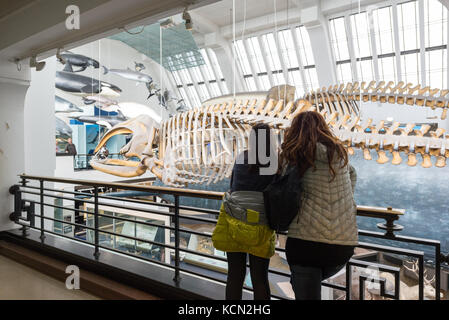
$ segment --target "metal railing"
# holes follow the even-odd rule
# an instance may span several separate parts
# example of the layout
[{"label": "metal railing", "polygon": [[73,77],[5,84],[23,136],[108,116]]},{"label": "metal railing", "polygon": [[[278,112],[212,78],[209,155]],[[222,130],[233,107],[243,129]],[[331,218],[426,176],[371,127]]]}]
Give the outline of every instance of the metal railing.
[{"label": "metal railing", "polygon": [[[182,281],[181,273],[197,276],[222,283],[227,281],[181,266],[181,253],[204,257],[218,261],[227,262],[226,258],[192,250],[180,245],[180,234],[185,233],[210,238],[212,234],[186,228],[180,225],[180,219],[211,224],[217,223],[218,210],[185,206],[180,204],[180,198],[187,197],[221,200],[224,193],[199,190],[181,189],[165,187],[145,186],[48,177],[20,175],[20,183],[9,188],[15,199],[14,212],[10,214],[10,219],[21,226],[24,238],[28,233],[28,229],[39,230],[41,240],[44,244],[46,234],[52,234],[93,246],[93,256],[98,259],[101,249],[119,253],[167,267],[173,270],[173,279],[175,283]],[[377,225],[383,232],[360,230],[358,235],[378,239],[385,239],[399,243],[409,243],[428,246],[434,249],[435,255],[434,267],[435,271],[435,299],[440,300],[441,278],[441,264],[449,262],[448,256],[441,254],[440,241],[403,236],[395,234],[403,228],[395,223],[405,211],[396,209],[358,206],[356,215],[384,219],[386,223]],[[386,280],[378,275],[372,276],[362,273],[359,277],[359,298],[364,299],[365,282],[374,280],[380,284],[380,296],[395,299],[400,299],[400,268],[353,258],[346,264],[346,281],[344,285],[323,281],[322,285],[337,290],[345,291],[346,299],[351,299],[352,289],[352,267],[367,268],[373,267],[380,271],[392,274],[395,278],[393,291],[386,290]],[[124,222],[130,222],[144,226],[156,226],[168,230],[175,235],[173,243],[161,242],[144,238],[101,229],[99,218],[115,219]],[[145,243],[170,250],[175,253],[168,263],[161,260],[146,257],[102,244],[99,233],[131,240],[137,243]],[[419,268],[418,279],[419,300],[424,300],[424,252],[397,247],[360,242],[358,247],[369,250],[409,257],[417,259]],[[162,225],[121,216],[111,216],[100,212],[103,206],[114,208],[159,215],[170,220],[170,225]],[[98,190],[123,190],[144,192],[155,197],[166,196],[174,197],[172,202],[160,202],[131,198],[119,198],[101,194]],[[68,221],[45,215],[45,207],[68,210],[84,215],[93,216],[93,225]],[[93,234],[93,242],[69,236],[45,228],[45,220],[72,226]],[[48,183],[54,183],[75,186],[83,186],[83,192],[50,188]],[[59,199],[63,201],[72,201],[78,205],[73,208],[59,204],[50,203],[45,199]],[[270,268],[269,274],[290,278],[290,273]],[[93,206],[93,211],[80,209],[79,203]],[[195,216],[191,213],[209,214],[213,216],[203,217]],[[285,299],[285,296],[272,295],[273,298]],[[276,252],[285,252],[284,248],[277,247]],[[120,203],[111,202],[120,199]],[[253,289],[244,286],[248,291]],[[91,188],[89,192],[84,190]]]}]

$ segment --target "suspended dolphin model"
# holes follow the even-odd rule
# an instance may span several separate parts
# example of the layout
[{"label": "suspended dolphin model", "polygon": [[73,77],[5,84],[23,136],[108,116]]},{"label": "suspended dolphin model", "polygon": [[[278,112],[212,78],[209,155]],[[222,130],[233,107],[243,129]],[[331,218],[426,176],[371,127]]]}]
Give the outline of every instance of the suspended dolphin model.
[{"label": "suspended dolphin model", "polygon": [[[91,66],[96,69],[100,68],[99,67],[99,62],[96,60],[83,55],[70,53],[64,53],[60,55],[62,57],[64,61],[60,60],[61,64],[65,62],[65,66],[63,70],[63,71],[70,72],[80,72],[84,71],[87,67]],[[79,67],[81,68],[75,71],[73,70],[73,66]]]},{"label": "suspended dolphin model", "polygon": [[55,85],[58,89],[75,94],[86,96],[96,94],[101,94],[107,96],[113,96],[117,97],[121,95],[119,94],[122,90],[118,87],[112,84],[92,78],[77,74],[68,72],[58,71],[57,70],[56,75]]},{"label": "suspended dolphin model", "polygon": [[142,83],[140,82],[145,83],[149,91],[149,95],[148,98],[152,96],[152,87],[151,85],[153,81],[152,77],[146,74],[136,71],[129,69],[131,68],[123,69],[109,69],[104,66],[103,65],[104,73],[105,75],[109,73],[110,74],[114,74],[129,80],[132,80],[137,82],[137,84]]},{"label": "suspended dolphin model", "polygon": [[96,124],[107,127],[109,129],[113,126],[117,124],[127,120],[127,119],[123,114],[119,113],[119,115],[115,116],[82,116],[84,115],[78,116],[70,116],[70,118],[75,119],[81,122],[85,123]]},{"label": "suspended dolphin model", "polygon": [[95,103],[96,103],[99,108],[100,106],[100,109],[104,109],[102,108],[107,107],[117,105],[117,101],[115,100],[109,99],[108,97],[101,95],[92,95],[94,96],[89,96],[83,97],[83,101],[85,105],[89,105]]},{"label": "suspended dolphin model", "polygon": [[83,112],[83,110],[74,104],[67,100],[60,97],[56,95],[55,98],[55,113],[66,113],[79,112]]},{"label": "suspended dolphin model", "polygon": [[71,137],[72,135],[72,130],[70,126],[64,121],[57,117],[55,117],[56,125],[56,136],[66,136]]}]

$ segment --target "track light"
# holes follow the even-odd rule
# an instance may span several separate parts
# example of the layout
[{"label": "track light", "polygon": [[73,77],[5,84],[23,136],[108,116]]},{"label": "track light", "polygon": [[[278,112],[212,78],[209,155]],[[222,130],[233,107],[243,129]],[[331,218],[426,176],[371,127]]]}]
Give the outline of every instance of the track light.
[{"label": "track light", "polygon": [[187,10],[187,6],[184,10],[182,17],[183,20],[185,20],[185,26],[186,30],[192,31],[191,30],[193,29],[193,25],[191,17],[188,11]]},{"label": "track light", "polygon": [[175,25],[172,18],[169,18],[165,20],[160,22],[160,27],[164,29],[167,29],[172,27],[175,26]]},{"label": "track light", "polygon": [[66,65],[64,64],[66,64],[66,60],[62,57],[60,53],[60,49],[58,48],[56,55],[57,60],[62,64]]},{"label": "track light", "polygon": [[30,58],[30,68],[36,68],[36,71],[40,71],[45,68],[46,63],[45,61],[37,62],[36,60],[36,56],[34,56]]}]

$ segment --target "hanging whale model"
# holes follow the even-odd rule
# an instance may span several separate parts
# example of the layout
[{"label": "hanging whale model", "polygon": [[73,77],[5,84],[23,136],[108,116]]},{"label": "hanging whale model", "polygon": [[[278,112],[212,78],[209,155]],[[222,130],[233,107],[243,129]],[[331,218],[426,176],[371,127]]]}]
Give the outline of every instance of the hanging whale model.
[{"label": "hanging whale model", "polygon": [[64,121],[57,117],[55,117],[56,125],[56,136],[66,136],[71,137],[72,133],[72,130],[70,126]]},{"label": "hanging whale model", "polygon": [[[99,67],[99,62],[96,60],[83,55],[70,53],[64,53],[60,55],[62,57],[63,61],[59,60],[61,63],[65,63],[65,67],[64,67],[63,71],[70,72],[81,72],[83,71],[90,66],[91,66],[96,69],[100,68]],[[73,66],[79,67],[81,68],[75,71],[73,70]]]},{"label": "hanging whale model", "polygon": [[58,89],[75,94],[82,95],[87,95],[100,94],[108,96],[113,96],[117,97],[121,95],[119,94],[122,90],[118,87],[112,84],[92,78],[69,72],[57,71],[56,74],[55,85]]},{"label": "hanging whale model", "polygon": [[151,91],[152,91],[152,87],[151,85],[153,81],[152,77],[143,73],[136,71],[129,69],[131,68],[123,69],[109,69],[104,66],[103,65],[104,73],[105,75],[109,73],[110,74],[114,74],[118,76],[122,77],[126,79],[136,81],[138,85],[141,82],[145,83],[149,91],[149,95],[148,98],[149,98],[153,95]]},{"label": "hanging whale model", "polygon": [[84,115],[78,116],[70,116],[70,118],[75,119],[78,121],[85,123],[94,124],[98,124],[98,125],[107,127],[109,129],[113,127],[114,125],[118,124],[127,120],[127,119],[124,115],[119,112],[119,115],[115,116],[82,116]]},{"label": "hanging whale model", "polygon": [[74,104],[67,100],[60,97],[56,95],[55,98],[55,113],[66,113],[79,112],[83,112],[83,110]]}]

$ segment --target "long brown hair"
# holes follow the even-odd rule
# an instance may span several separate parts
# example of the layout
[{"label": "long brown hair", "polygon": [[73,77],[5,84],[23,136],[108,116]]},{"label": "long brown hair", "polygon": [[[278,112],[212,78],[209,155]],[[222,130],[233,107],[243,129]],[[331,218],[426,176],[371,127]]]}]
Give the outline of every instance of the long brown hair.
[{"label": "long brown hair", "polygon": [[293,119],[290,127],[286,130],[281,148],[280,159],[279,164],[281,168],[286,165],[297,165],[299,174],[302,178],[307,169],[311,168],[316,169],[315,165],[316,153],[316,144],[320,141],[327,149],[327,157],[329,165],[329,171],[333,180],[336,174],[332,164],[335,153],[338,159],[343,160],[341,168],[347,165],[348,161],[348,156],[346,151],[342,144],[333,134],[326,123],[323,117],[317,112],[313,111],[301,112]]}]

